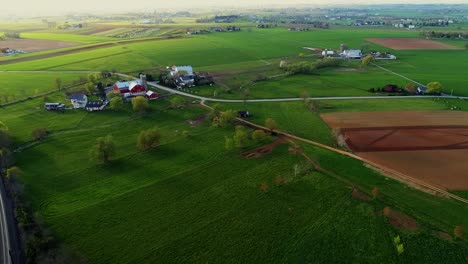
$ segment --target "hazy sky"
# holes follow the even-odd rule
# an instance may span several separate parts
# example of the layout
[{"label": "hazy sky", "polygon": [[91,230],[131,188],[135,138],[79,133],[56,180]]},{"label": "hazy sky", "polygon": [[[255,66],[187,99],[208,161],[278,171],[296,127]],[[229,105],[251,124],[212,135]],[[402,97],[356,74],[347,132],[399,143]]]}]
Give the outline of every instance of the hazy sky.
[{"label": "hazy sky", "polygon": [[[9,15],[38,15],[65,14],[71,12],[92,11],[99,12],[103,11],[112,12],[119,12],[141,10],[154,10],[172,8],[177,8],[185,11],[190,6],[206,7],[211,6],[256,6],[283,5],[306,4],[328,5],[339,4],[354,4],[358,3],[363,4],[412,3],[412,4],[425,3],[441,3],[440,0],[415,0],[411,1],[403,0],[355,0],[351,1],[347,0],[267,0],[205,0],[14,0],[12,1],[6,1],[1,6],[2,15],[8,14]],[[467,3],[467,0],[445,0],[443,4],[456,3]]]}]

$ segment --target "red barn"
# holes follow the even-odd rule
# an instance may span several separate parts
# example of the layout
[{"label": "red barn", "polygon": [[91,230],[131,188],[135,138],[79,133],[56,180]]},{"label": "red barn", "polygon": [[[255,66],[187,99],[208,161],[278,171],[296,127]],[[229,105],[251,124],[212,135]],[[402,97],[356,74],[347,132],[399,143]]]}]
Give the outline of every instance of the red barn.
[{"label": "red barn", "polygon": [[114,91],[118,92],[123,95],[123,94],[127,94],[129,93],[133,95],[144,95],[146,91],[146,89],[144,86],[142,81],[137,79],[138,80],[128,81],[119,81],[115,83],[113,87]]}]

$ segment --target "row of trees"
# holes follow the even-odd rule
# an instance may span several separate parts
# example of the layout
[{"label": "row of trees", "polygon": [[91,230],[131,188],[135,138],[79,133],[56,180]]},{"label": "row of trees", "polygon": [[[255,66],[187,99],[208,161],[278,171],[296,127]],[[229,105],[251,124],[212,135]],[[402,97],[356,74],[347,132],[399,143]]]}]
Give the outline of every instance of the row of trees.
[{"label": "row of trees", "polygon": [[289,74],[291,75],[298,74],[312,74],[316,73],[316,71],[323,68],[336,67],[340,66],[343,62],[344,61],[338,58],[326,58],[322,60],[315,63],[303,62],[283,65],[279,66]]}]

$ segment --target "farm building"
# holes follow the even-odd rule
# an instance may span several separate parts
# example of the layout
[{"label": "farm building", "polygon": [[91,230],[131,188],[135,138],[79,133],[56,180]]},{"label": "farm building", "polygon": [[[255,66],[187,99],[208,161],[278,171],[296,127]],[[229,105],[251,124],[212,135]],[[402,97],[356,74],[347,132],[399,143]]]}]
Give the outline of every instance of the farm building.
[{"label": "farm building", "polygon": [[61,111],[65,110],[65,105],[61,103],[45,103],[44,106],[45,109],[49,111]]},{"label": "farm building", "polygon": [[323,50],[321,54],[322,54],[323,57],[334,57],[336,56],[336,52],[332,50]]},{"label": "farm building", "polygon": [[171,67],[171,70],[168,77],[171,78],[175,79],[175,83],[177,87],[191,87],[195,85],[195,77],[192,66],[175,66],[175,65]]},{"label": "farm building", "polygon": [[151,91],[147,91],[146,94],[146,98],[149,100],[154,100],[159,98],[159,95],[155,92]]},{"label": "farm building", "polygon": [[113,88],[115,92],[119,92],[122,96],[127,97],[141,96],[145,96],[146,94],[147,88],[146,75],[142,74],[141,73],[140,78],[141,79],[137,79],[130,81],[119,81],[114,84]]},{"label": "farm building", "polygon": [[87,103],[88,103],[88,99],[86,95],[84,94],[71,94],[73,95],[69,95],[68,99],[69,98],[73,106],[73,108],[77,109],[81,108],[85,108]]},{"label": "farm building", "polygon": [[346,59],[360,59],[362,58],[362,54],[361,50],[344,50],[341,54],[342,57]]},{"label": "farm building", "polygon": [[417,88],[417,93],[420,94],[426,94],[428,92],[428,88],[427,87],[419,86]]},{"label": "farm building", "polygon": [[91,101],[86,104],[85,109],[90,112],[97,111],[102,111],[105,107],[107,103],[107,101]]}]

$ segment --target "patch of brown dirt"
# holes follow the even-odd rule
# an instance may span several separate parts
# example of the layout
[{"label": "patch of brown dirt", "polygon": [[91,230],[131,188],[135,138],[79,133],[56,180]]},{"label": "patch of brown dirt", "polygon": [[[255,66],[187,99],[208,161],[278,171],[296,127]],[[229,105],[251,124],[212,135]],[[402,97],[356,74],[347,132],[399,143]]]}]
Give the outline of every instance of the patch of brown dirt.
[{"label": "patch of brown dirt", "polygon": [[274,148],[286,142],[283,138],[278,138],[278,139],[271,143],[257,148],[252,150],[247,151],[242,153],[241,154],[242,157],[250,159],[263,157],[264,156],[272,152]]},{"label": "patch of brown dirt", "polygon": [[395,227],[399,229],[401,229],[413,232],[418,230],[419,226],[415,219],[401,212],[392,209],[387,217],[390,224]]},{"label": "patch of brown dirt", "polygon": [[366,40],[376,44],[396,50],[448,50],[463,49],[460,47],[452,46],[447,44],[427,39],[415,38],[368,38]]},{"label": "patch of brown dirt", "polygon": [[352,198],[353,197],[360,200],[367,201],[371,200],[371,197],[368,195],[362,192],[358,189],[357,188],[353,188],[352,194]]},{"label": "patch of brown dirt", "polygon": [[452,241],[453,239],[451,235],[445,232],[438,231],[434,231],[434,234],[440,238],[445,240]]},{"label": "patch of brown dirt", "polygon": [[22,50],[28,52],[34,52],[48,50],[64,48],[76,46],[81,45],[78,43],[67,42],[50,40],[32,39],[16,39],[10,40],[0,41],[0,49],[7,48],[18,50]]},{"label": "patch of brown dirt", "polygon": [[187,123],[194,126],[196,125],[200,125],[201,124],[208,118],[208,114],[203,114],[197,117],[198,118],[186,120]]}]

